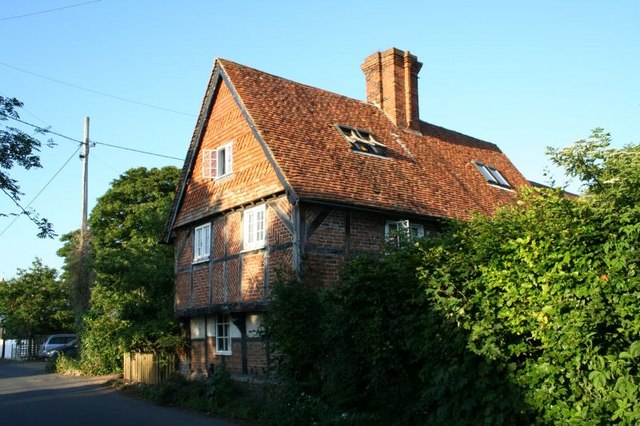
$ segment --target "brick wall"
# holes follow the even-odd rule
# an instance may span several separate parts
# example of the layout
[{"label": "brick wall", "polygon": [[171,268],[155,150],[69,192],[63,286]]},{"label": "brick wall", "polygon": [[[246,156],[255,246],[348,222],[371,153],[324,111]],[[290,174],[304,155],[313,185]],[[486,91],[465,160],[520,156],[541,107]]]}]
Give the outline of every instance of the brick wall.
[{"label": "brick wall", "polygon": [[[385,216],[348,210],[340,208],[333,208],[319,226],[314,229],[310,229],[304,256],[305,269],[320,278],[325,285],[334,285],[337,281],[346,261],[360,253],[380,253],[384,248],[384,234]],[[308,222],[306,227],[310,227],[313,220],[324,209],[320,207],[305,207],[305,216]]]},{"label": "brick wall", "polygon": [[[243,229],[242,222],[243,210],[235,210],[215,216],[211,219],[212,229],[212,246],[210,260],[193,264],[193,227],[181,227],[176,232],[176,247],[181,244],[179,252],[176,256],[176,281],[175,306],[178,312],[193,308],[200,308],[224,304],[235,304],[245,302],[262,302],[266,299],[270,280],[275,276],[276,271],[291,270],[293,264],[292,249],[293,237],[288,224],[283,223],[271,206],[275,206],[286,221],[290,223],[291,209],[286,197],[282,196],[269,201],[265,212],[267,223],[267,245],[263,250],[242,251]],[[198,226],[205,222],[199,221]]]},{"label": "brick wall", "polygon": [[191,340],[191,372],[199,375],[207,372],[205,341],[204,339],[199,340]]}]

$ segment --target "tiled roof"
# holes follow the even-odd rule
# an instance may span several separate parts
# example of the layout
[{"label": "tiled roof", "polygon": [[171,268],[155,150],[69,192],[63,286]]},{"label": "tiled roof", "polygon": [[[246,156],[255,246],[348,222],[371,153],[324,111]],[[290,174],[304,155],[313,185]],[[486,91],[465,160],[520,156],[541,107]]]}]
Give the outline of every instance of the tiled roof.
[{"label": "tiled roof", "polygon": [[[490,214],[499,206],[513,201],[514,192],[489,185],[471,161],[478,161],[496,167],[514,188],[529,184],[496,145],[424,122],[420,122],[420,133],[395,126],[377,106],[298,83],[225,60],[219,59],[216,66],[226,78],[263,142],[295,195],[302,201],[326,202],[424,216],[468,219],[473,213]],[[381,157],[355,152],[337,129],[338,124],[370,131],[377,141],[387,146],[387,157]]]},{"label": "tiled roof", "polygon": [[[165,237],[168,241],[184,196],[200,140],[218,84],[227,84],[254,133],[262,145],[292,201],[324,203],[384,211],[392,214],[442,218],[468,219],[475,213],[491,215],[498,206],[514,201],[515,192],[490,185],[476,167],[473,160],[497,168],[514,189],[530,185],[496,145],[422,121],[419,125],[419,132],[394,125],[380,108],[374,105],[282,78],[223,59],[217,59],[186,159],[176,201],[167,224]],[[355,152],[338,129],[339,125],[366,130],[379,142],[387,147],[386,157]]]}]

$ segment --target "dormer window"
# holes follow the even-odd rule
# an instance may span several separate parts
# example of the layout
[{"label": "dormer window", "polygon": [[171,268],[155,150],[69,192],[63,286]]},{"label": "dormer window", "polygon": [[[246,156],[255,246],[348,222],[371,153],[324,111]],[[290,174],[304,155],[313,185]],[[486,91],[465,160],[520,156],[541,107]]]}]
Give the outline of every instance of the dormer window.
[{"label": "dormer window", "polygon": [[489,184],[496,185],[510,190],[511,186],[502,175],[496,168],[486,164],[477,161],[473,161],[473,163],[480,172],[485,178]]},{"label": "dormer window", "polygon": [[347,140],[354,151],[366,153],[381,156],[386,156],[387,147],[375,140],[375,139],[371,133],[365,130],[352,128],[347,126],[339,125],[338,129]]}]

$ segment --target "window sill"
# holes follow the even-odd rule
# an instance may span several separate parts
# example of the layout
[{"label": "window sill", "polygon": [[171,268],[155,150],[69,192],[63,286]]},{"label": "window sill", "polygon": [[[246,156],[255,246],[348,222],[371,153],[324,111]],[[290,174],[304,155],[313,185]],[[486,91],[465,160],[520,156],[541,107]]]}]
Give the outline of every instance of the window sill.
[{"label": "window sill", "polygon": [[205,263],[209,261],[210,259],[210,257],[205,257],[207,258],[193,259],[192,261],[192,265],[203,263]]},{"label": "window sill", "polygon": [[487,182],[488,185],[492,187],[510,192],[515,192],[515,190],[513,188],[504,186],[498,184],[490,183],[492,182]]},{"label": "window sill", "polygon": [[225,356],[231,356],[232,354],[232,352],[230,351],[216,351],[216,355]]},{"label": "window sill", "polygon": [[251,247],[246,248],[242,249],[240,253],[245,253],[249,252],[262,250],[265,249],[266,245],[264,243],[263,245]]},{"label": "window sill", "polygon": [[214,182],[217,184],[219,183],[223,183],[232,178],[233,178],[234,174],[233,172],[220,176],[218,176],[214,178]]}]

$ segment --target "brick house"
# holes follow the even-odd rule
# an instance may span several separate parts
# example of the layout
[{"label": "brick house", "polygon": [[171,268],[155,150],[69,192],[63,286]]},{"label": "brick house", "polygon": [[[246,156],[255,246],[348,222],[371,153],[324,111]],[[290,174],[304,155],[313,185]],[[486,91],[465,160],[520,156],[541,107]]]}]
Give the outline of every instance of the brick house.
[{"label": "brick house", "polygon": [[279,270],[285,270],[301,276],[303,269],[319,274],[328,286],[336,281],[343,262],[360,252],[381,252],[387,236],[398,232],[419,237],[437,229],[442,218],[468,219],[473,213],[490,214],[499,206],[513,201],[517,187],[530,184],[495,145],[420,120],[418,112],[418,73],[422,65],[412,54],[394,48],[368,56],[362,65],[366,83],[366,103],[262,72],[227,60],[216,59],[184,165],[177,196],[167,223],[165,242],[175,245],[175,311],[192,341],[183,365],[185,373],[204,374],[211,365],[223,365],[233,373],[259,373],[267,366],[267,350],[255,333],[268,306],[269,288]]}]

